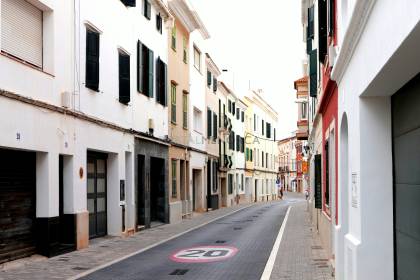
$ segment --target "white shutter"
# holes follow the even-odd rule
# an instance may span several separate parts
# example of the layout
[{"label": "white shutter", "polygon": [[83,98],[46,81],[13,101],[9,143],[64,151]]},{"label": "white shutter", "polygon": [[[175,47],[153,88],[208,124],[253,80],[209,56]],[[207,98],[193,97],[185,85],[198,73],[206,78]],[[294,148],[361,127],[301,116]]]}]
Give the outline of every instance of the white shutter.
[{"label": "white shutter", "polygon": [[42,67],[42,49],[43,45],[42,32],[42,11],[24,0],[1,0],[1,49],[5,52],[17,57],[18,58],[40,67]]}]

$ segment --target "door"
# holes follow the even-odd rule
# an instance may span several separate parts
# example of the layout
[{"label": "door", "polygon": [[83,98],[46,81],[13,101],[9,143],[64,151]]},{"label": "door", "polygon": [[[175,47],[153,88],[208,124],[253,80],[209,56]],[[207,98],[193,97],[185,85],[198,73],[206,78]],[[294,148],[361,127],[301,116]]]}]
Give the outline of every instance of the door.
[{"label": "door", "polygon": [[35,253],[35,244],[34,229],[36,197],[36,154],[34,153],[0,149],[0,232],[0,263],[2,263],[31,255]]},{"label": "door", "polygon": [[143,155],[138,155],[137,162],[137,216],[137,225],[140,226],[145,226],[146,224],[145,211],[145,196],[146,190],[145,169],[145,156]]},{"label": "door", "polygon": [[258,179],[255,179],[255,188],[254,192],[255,190],[254,194],[255,192],[254,202],[257,202],[258,200]]},{"label": "door", "polygon": [[151,221],[156,221],[164,223],[166,219],[165,210],[166,206],[165,199],[165,159],[155,158],[151,157],[150,174],[151,172],[150,181],[150,205]]},{"label": "door", "polygon": [[418,279],[420,272],[420,160],[420,119],[418,114],[420,106],[420,75],[419,75],[411,81],[396,93],[392,98],[393,145],[394,183],[394,200],[395,266],[395,279]]},{"label": "door", "polygon": [[221,178],[221,193],[222,203],[222,207],[227,207],[227,191],[226,178]]},{"label": "door", "polygon": [[107,154],[94,153],[88,153],[87,170],[87,203],[89,214],[89,238],[94,238],[104,236],[107,234],[107,181],[107,166],[106,162],[107,158]]}]

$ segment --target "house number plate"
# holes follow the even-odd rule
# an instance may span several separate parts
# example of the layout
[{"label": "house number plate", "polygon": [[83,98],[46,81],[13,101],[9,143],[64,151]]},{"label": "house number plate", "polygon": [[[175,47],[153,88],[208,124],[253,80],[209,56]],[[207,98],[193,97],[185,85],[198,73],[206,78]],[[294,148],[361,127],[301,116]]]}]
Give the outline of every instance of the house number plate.
[{"label": "house number plate", "polygon": [[227,259],[233,257],[238,252],[237,248],[229,246],[197,246],[199,247],[194,247],[180,250],[171,255],[170,259],[175,262],[186,263],[203,263],[219,261]]}]

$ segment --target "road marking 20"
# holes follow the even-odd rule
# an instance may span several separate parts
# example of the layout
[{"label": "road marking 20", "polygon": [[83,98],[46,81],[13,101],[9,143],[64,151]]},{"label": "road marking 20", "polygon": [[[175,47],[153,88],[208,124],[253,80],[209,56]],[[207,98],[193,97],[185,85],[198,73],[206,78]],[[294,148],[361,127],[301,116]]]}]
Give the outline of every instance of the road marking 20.
[{"label": "road marking 20", "polygon": [[194,263],[198,263],[211,262],[218,261],[233,257],[238,251],[238,249],[234,247],[230,246],[198,246],[191,248],[183,249],[176,252],[170,256],[170,259],[176,262]]}]

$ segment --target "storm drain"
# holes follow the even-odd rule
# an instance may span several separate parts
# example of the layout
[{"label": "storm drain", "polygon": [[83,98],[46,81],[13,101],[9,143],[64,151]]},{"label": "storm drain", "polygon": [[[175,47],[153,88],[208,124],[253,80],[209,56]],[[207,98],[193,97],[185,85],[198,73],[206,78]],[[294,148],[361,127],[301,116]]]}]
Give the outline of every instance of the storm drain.
[{"label": "storm drain", "polygon": [[241,230],[243,228],[239,227],[234,227],[233,230]]},{"label": "storm drain", "polygon": [[175,270],[168,275],[184,275],[190,270],[186,269],[177,269]]},{"label": "storm drain", "polygon": [[221,244],[227,242],[224,240],[217,240],[215,243]]}]

